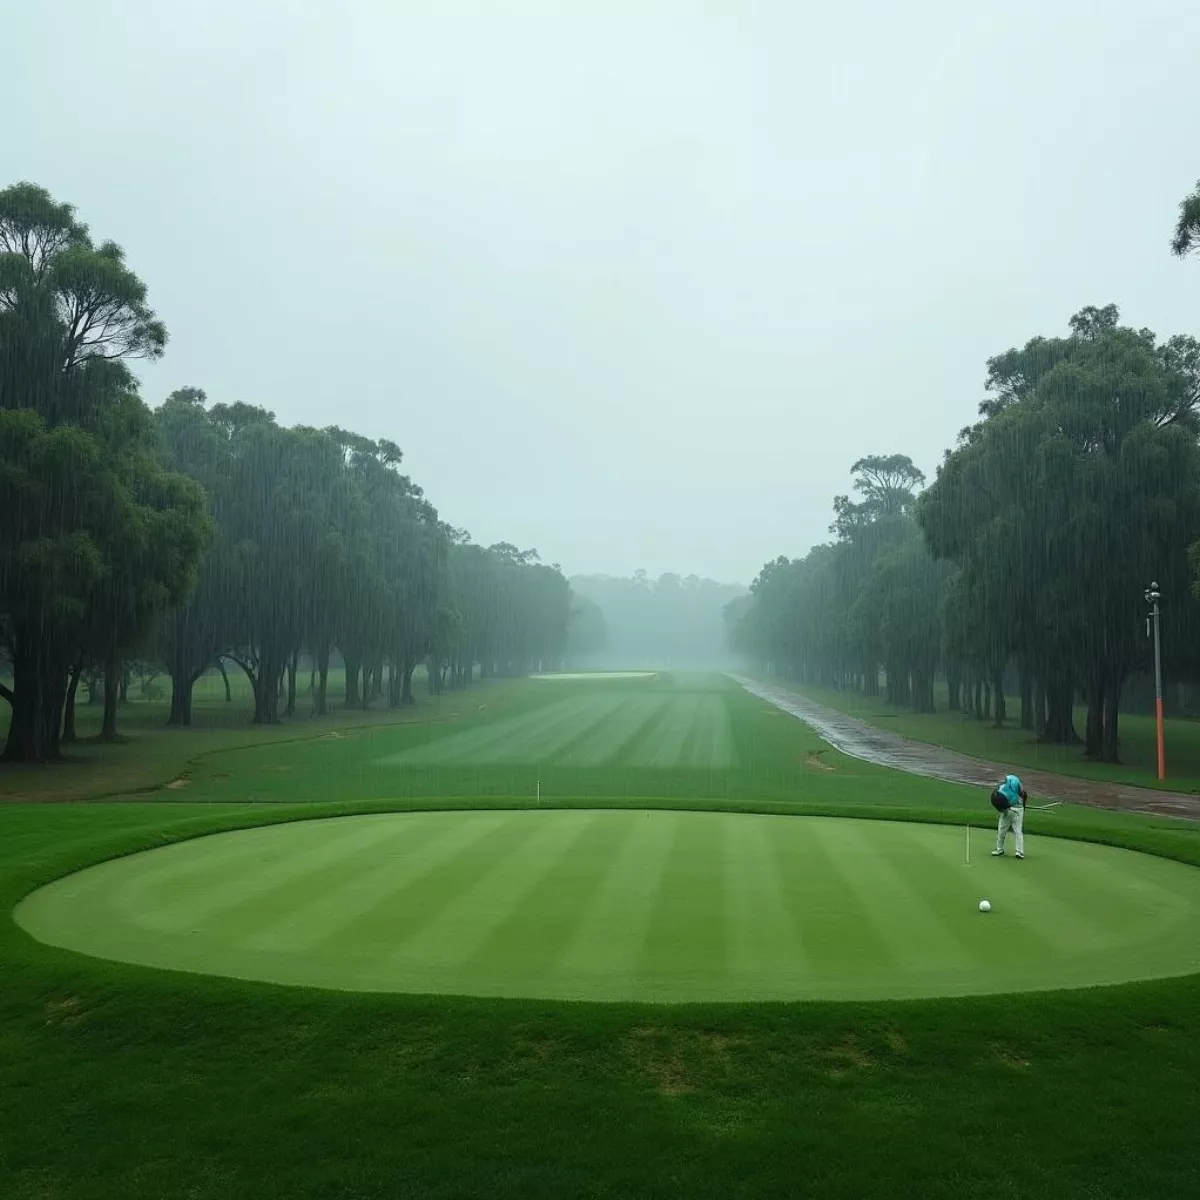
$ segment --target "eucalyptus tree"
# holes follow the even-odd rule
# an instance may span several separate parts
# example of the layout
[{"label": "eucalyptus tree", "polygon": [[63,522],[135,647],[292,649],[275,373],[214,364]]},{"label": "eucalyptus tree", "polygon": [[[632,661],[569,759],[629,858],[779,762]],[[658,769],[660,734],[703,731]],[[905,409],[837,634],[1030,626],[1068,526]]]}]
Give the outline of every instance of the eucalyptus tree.
[{"label": "eucalyptus tree", "polygon": [[[1145,665],[1141,591],[1151,578],[1156,578],[1173,601],[1186,602],[1186,547],[1200,519],[1198,423],[1194,405],[1179,403],[1188,386],[1179,366],[1149,332],[1121,327],[1114,307],[1084,309],[1072,319],[1069,339],[1043,340],[1003,356],[1007,377],[1022,380],[1003,403],[992,403],[947,459],[921,503],[920,520],[934,552],[958,562],[984,600],[976,614],[997,645],[1015,647],[1038,665],[1038,722],[1047,738],[1063,742],[1076,738],[1070,712],[1077,688],[1088,701],[1086,744],[1089,753],[1114,762],[1118,753],[1118,711],[1122,684],[1132,670]],[[1007,370],[1019,360],[1038,369]]]},{"label": "eucalyptus tree", "polygon": [[233,648],[226,655],[241,666],[251,683],[255,700],[254,723],[273,723],[279,720],[278,704],[281,681],[294,653],[303,641],[311,610],[309,566],[313,551],[334,521],[340,500],[341,456],[334,441],[322,431],[303,427],[284,429],[270,421],[246,425],[233,442],[229,479],[232,504],[225,532],[231,542]]},{"label": "eucalyptus tree", "polygon": [[1177,256],[1182,257],[1200,249],[1200,180],[1194,190],[1181,201],[1179,215],[1171,244],[1172,252]]},{"label": "eucalyptus tree", "polygon": [[157,463],[145,437],[146,413],[126,361],[161,356],[167,333],[147,303],[145,284],[127,267],[122,250],[111,240],[97,244],[70,205],[54,201],[44,189],[25,182],[0,191],[0,510],[0,631],[13,671],[13,687],[0,690],[13,709],[4,757],[24,761],[57,757],[69,677],[85,655],[112,656],[144,635],[145,626],[162,606],[181,596],[194,569],[206,528],[197,493]]},{"label": "eucalyptus tree", "polygon": [[160,625],[157,651],[172,682],[168,725],[185,726],[191,723],[194,685],[205,670],[218,663],[222,654],[233,649],[235,631],[234,550],[228,526],[233,518],[232,468],[235,439],[247,425],[272,422],[271,413],[245,405],[206,407],[207,397],[201,388],[184,388],[171,393],[155,413],[159,434],[170,465],[199,483],[205,489],[212,526],[210,542],[198,569],[196,585],[186,600],[175,608]]}]

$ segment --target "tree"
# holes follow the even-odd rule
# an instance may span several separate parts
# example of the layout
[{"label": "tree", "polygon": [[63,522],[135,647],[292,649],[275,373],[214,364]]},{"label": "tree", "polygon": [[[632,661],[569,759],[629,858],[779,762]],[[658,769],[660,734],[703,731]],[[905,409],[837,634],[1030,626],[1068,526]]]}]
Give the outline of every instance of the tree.
[{"label": "tree", "polygon": [[272,422],[261,421],[241,427],[233,443],[230,470],[231,509],[222,528],[232,547],[233,647],[227,656],[240,665],[250,681],[255,697],[254,723],[277,723],[280,683],[294,653],[302,644],[310,611],[308,565],[312,548],[319,544],[326,530],[333,527],[344,480],[339,449],[326,433],[308,428],[283,429]]},{"label": "tree", "polygon": [[[204,492],[196,482],[168,468],[162,457],[153,418],[142,402],[132,395],[126,397],[118,427],[110,431],[107,440],[125,488],[114,495],[114,509],[102,513],[93,509],[88,519],[106,534],[106,554],[109,566],[87,597],[80,661],[99,663],[105,671],[103,740],[114,740],[116,735],[119,664],[125,655],[140,647],[161,615],[179,607],[195,585],[198,565],[211,537]],[[116,412],[110,409],[105,420],[115,425]]]},{"label": "tree", "polygon": [[940,599],[949,570],[932,559],[919,535],[915,534],[896,549],[882,556],[875,566],[868,589],[860,602],[868,606],[879,630],[882,654],[886,666],[888,703],[909,705],[917,712],[934,712],[934,678],[941,650]]},{"label": "tree", "polygon": [[1172,252],[1177,256],[1182,257],[1200,249],[1200,180],[1194,190],[1181,201],[1179,215],[1171,245]]},{"label": "tree", "polygon": [[1120,327],[1115,309],[1084,309],[1071,320],[1072,336],[1053,346],[1044,339],[1002,357],[1007,365],[1034,362],[1047,369],[1022,374],[1024,383],[965,435],[922,500],[918,516],[934,553],[960,564],[980,630],[998,655],[1015,649],[1038,668],[1037,725],[1050,740],[1075,740],[1071,711],[1077,687],[1089,702],[1085,745],[1089,754],[1114,762],[1118,754],[1118,706],[1124,679],[1145,661],[1141,591],[1155,577],[1175,602],[1186,597],[1185,548],[1200,516],[1198,424],[1192,401],[1180,402],[1193,386],[1187,379],[1188,348],[1178,343],[1159,347],[1151,332]]},{"label": "tree", "polygon": [[[0,628],[13,669],[14,687],[0,693],[14,709],[4,757],[24,761],[57,757],[69,677],[103,626],[105,640],[135,640],[157,607],[187,582],[203,538],[202,515],[193,492],[170,474],[151,467],[153,453],[140,443],[146,414],[124,360],[161,355],[167,333],[146,303],[146,290],[113,242],[95,245],[71,208],[30,183],[0,191],[0,490],[5,519],[0,537]],[[183,506],[171,539],[165,535],[176,500]],[[150,563],[152,553],[180,555],[174,564]],[[157,592],[153,578],[172,584]]]},{"label": "tree", "polygon": [[745,588],[691,575],[684,577],[668,572],[652,580],[643,570],[628,578],[600,575],[576,576],[569,580],[575,607],[587,600],[599,610],[595,616],[585,609],[572,619],[567,651],[574,659],[584,655],[595,665],[656,668],[713,667],[728,665],[729,648],[724,609],[729,602],[745,593]]},{"label": "tree", "polygon": [[232,547],[224,528],[230,521],[232,449],[233,435],[251,421],[270,421],[270,413],[243,405],[236,411],[219,407],[206,411],[206,394],[199,388],[182,388],[170,394],[154,415],[169,463],[204,487],[212,520],[209,545],[198,570],[196,583],[185,603],[176,607],[160,625],[158,651],[172,683],[168,725],[189,726],[192,719],[192,697],[196,680],[232,646],[234,628],[232,603],[234,586]]},{"label": "tree", "polygon": [[606,649],[608,642],[607,623],[602,609],[586,596],[577,594],[573,591],[571,595],[570,621],[564,653],[567,662],[572,666],[583,666],[596,660]]}]

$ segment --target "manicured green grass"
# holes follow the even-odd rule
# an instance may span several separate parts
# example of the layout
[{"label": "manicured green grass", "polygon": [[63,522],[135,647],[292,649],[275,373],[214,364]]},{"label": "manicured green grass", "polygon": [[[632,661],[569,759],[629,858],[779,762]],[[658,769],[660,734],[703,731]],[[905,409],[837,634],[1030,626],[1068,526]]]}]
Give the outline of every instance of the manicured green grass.
[{"label": "manicured green grass", "polygon": [[656,672],[644,671],[592,671],[590,672],[559,672],[536,674],[530,678],[549,681],[576,681],[599,682],[615,680],[638,679],[648,679],[654,676]]},{"label": "manicured green grass", "polygon": [[[119,961],[293,984],[347,989],[570,999],[681,1001],[899,998],[1057,988],[1184,974],[1200,969],[1200,870],[1111,847],[1054,839],[1024,864],[987,857],[991,838],[976,838],[974,862],[966,862],[964,831],[946,826],[729,813],[534,811],[393,814],[301,822],[198,839],[100,864],[36,891],[17,910],[18,923],[44,942]],[[985,920],[976,908],[982,894],[995,906]]]},{"label": "manicured green grass", "polygon": [[[503,695],[508,685],[502,682],[478,684],[469,692],[434,697],[421,692],[417,706],[390,711],[377,700],[367,710],[343,708],[334,693],[343,686],[339,673],[330,672],[330,713],[322,719],[310,716],[311,702],[306,692],[298,699],[297,715],[274,726],[252,726],[253,701],[243,672],[230,675],[233,702],[226,704],[220,675],[205,675],[197,685],[192,727],[185,729],[167,728],[168,702],[134,699],[119,708],[119,741],[110,745],[97,741],[102,712],[97,706],[77,705],[79,742],[65,748],[64,762],[0,767],[0,802],[17,800],[60,801],[105,798],[159,788],[186,774],[208,754],[246,746],[274,745],[381,726],[458,718],[465,705],[475,706],[494,695]],[[8,706],[0,703],[0,743],[7,733]]]},{"label": "manicured green grass", "polygon": [[979,799],[953,785],[913,779],[841,756],[795,719],[751,697],[721,676],[546,684],[535,680],[512,683],[488,696],[473,691],[455,700],[459,719],[340,731],[298,744],[282,759],[275,745],[209,754],[189,771],[187,787],[173,793],[178,799],[335,802],[446,799],[557,803],[649,800],[690,805],[775,805],[787,811],[809,811],[814,805],[921,806],[964,811]]},{"label": "manicured green grass", "polygon": [[[1079,745],[1067,747],[1039,743],[1033,733],[1019,728],[1019,701],[1009,698],[1010,720],[998,730],[990,720],[981,721],[946,709],[944,687],[938,698],[939,712],[926,714],[887,704],[882,697],[865,697],[859,693],[783,683],[827,706],[912,739],[935,744],[982,759],[1080,777],[1186,793],[1200,793],[1200,721],[1178,718],[1166,720],[1167,778],[1161,784],[1157,779],[1156,725],[1152,716],[1120,715],[1120,764],[1105,764],[1086,759]],[[1082,708],[1076,712],[1076,729],[1083,731],[1086,714]]]},{"label": "manicured green grass", "polygon": [[[0,1195],[7,1197],[489,1197],[754,1197],[805,1194],[840,1197],[1131,1197],[1191,1195],[1195,1182],[1195,1080],[1200,1072],[1200,991],[1196,976],[1096,989],[906,1002],[664,1006],[343,993],[276,986],[107,962],[36,942],[12,922],[0,923]],[[540,765],[404,763],[403,754],[433,742],[434,731],[400,727],[204,756],[169,803],[0,805],[0,906],[11,907],[36,886],[106,858],[232,827],[375,810],[532,806]],[[978,793],[890,774],[826,753],[801,724],[722,684],[675,681],[683,695],[722,692],[733,746],[728,767],[630,767],[617,756],[590,766],[561,751],[542,770],[544,799],[559,808],[637,807],[904,816],[946,822],[990,816]],[[988,867],[1042,870],[1057,849],[1040,830],[1133,845],[1200,864],[1200,833],[1183,823],[1064,808],[1030,816],[1030,860]],[[438,739],[505,721],[566,696],[540,682],[514,687],[501,698],[459,698],[460,723],[438,726]],[[1015,931],[1006,953],[1023,955],[1026,941]]]}]

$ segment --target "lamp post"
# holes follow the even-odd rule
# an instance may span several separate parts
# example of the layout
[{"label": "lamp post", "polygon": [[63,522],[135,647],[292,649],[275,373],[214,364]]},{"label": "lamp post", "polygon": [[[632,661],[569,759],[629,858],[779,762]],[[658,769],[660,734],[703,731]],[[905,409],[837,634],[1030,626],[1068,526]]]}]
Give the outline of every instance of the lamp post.
[{"label": "lamp post", "polygon": [[1151,624],[1154,643],[1157,748],[1157,776],[1160,781],[1165,778],[1164,732],[1163,719],[1163,695],[1161,661],[1160,616],[1159,603],[1161,596],[1157,582],[1152,582],[1149,588],[1145,590],[1144,597],[1150,609],[1147,619],[1147,636],[1151,636]]}]

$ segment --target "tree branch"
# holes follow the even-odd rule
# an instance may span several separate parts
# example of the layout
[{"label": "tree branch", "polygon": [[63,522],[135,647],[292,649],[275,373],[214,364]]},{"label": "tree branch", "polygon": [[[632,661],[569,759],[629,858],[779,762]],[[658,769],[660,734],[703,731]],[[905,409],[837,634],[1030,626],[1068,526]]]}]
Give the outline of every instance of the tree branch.
[{"label": "tree branch", "polygon": [[245,661],[237,655],[230,653],[226,653],[218,657],[228,658],[243,669],[251,684],[252,688],[256,689],[257,685],[256,675],[254,669]]},{"label": "tree branch", "polygon": [[10,707],[15,707],[15,697],[14,692],[0,682],[0,697],[9,703]]}]

